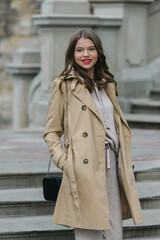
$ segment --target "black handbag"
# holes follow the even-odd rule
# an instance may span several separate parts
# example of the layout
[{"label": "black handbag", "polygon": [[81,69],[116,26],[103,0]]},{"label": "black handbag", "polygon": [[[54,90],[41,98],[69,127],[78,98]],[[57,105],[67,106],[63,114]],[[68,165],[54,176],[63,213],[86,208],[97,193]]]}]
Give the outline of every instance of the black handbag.
[{"label": "black handbag", "polygon": [[43,180],[43,195],[45,200],[50,201],[56,202],[57,199],[60,186],[61,185],[62,177],[56,177],[52,176],[54,177],[44,177]]},{"label": "black handbag", "polygon": [[[52,160],[52,156],[50,156],[50,158],[48,168],[47,176],[43,178],[42,182],[43,192],[44,199],[48,201],[52,201],[56,202],[58,195],[62,179],[62,177],[54,176],[49,176],[49,173]],[[66,127],[65,138],[65,149],[69,148],[68,147],[68,90],[67,81],[66,83],[66,109],[65,113],[66,117],[65,120]]]},{"label": "black handbag", "polygon": [[45,200],[50,201],[56,202],[57,199],[60,186],[61,185],[62,177],[54,176],[49,176],[49,172],[52,159],[50,156],[50,159],[48,169],[47,176],[43,178],[42,182],[43,190],[43,195]]}]

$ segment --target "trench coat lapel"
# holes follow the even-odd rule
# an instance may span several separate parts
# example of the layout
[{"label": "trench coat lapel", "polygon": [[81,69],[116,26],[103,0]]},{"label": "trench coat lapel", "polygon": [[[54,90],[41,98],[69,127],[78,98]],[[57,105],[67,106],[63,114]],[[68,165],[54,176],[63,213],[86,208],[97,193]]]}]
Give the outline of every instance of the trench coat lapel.
[{"label": "trench coat lapel", "polygon": [[[78,84],[76,88],[77,81],[78,83],[77,79],[73,79],[75,80],[72,80],[71,89],[72,93],[82,102],[88,107],[89,107],[92,112],[99,118],[103,125],[103,122],[100,115],[98,110],[90,93],[87,88],[85,88],[83,84]],[[129,127],[125,118],[118,104],[115,91],[115,84],[113,83],[108,83],[106,89],[108,95],[114,106],[114,107],[120,116],[122,120],[129,130]]]},{"label": "trench coat lapel", "polygon": [[90,93],[87,88],[85,88],[84,84],[78,84],[75,88],[76,83],[74,79],[71,85],[72,94],[76,97],[85,105],[99,118],[102,123],[103,124],[102,120],[96,105],[95,104],[91,94]]},{"label": "trench coat lapel", "polygon": [[125,118],[118,104],[116,96],[115,88],[115,84],[113,83],[108,83],[106,89],[107,93],[111,100],[116,110],[120,116],[123,122],[124,122],[128,129],[129,129],[129,127]]}]

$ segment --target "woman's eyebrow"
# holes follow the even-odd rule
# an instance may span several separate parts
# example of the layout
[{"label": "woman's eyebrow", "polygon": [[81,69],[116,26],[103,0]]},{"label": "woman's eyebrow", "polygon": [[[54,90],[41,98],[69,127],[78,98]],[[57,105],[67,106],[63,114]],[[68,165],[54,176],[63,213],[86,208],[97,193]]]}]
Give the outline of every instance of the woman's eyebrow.
[{"label": "woman's eyebrow", "polygon": [[[81,48],[85,48],[83,47],[80,46],[76,47],[76,49]],[[95,49],[95,46],[93,45],[86,48],[89,48],[94,47]]]}]

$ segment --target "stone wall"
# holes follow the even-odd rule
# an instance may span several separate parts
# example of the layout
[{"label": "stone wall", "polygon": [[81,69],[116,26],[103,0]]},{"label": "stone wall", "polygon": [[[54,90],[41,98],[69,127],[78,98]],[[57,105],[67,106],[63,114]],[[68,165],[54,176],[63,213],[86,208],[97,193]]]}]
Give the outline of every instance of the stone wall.
[{"label": "stone wall", "polygon": [[[40,49],[41,61],[41,71],[32,81],[29,102],[29,125],[44,126],[45,116],[46,116],[48,100],[50,93],[51,78],[58,75],[63,67],[64,53],[71,33],[80,28],[91,28],[99,35],[102,40],[105,52],[107,52],[107,61],[118,83],[119,97],[119,102],[124,112],[130,113],[131,108],[130,105],[131,99],[135,98],[148,97],[155,81],[160,86],[159,70],[160,52],[159,30],[160,10],[160,0],[109,0],[43,0],[0,0],[0,128],[7,125],[11,126],[12,86],[12,75],[6,74],[4,68],[7,62],[12,62],[13,52],[18,49],[23,48],[23,52],[29,49]],[[19,110],[16,103],[13,108]],[[16,73],[12,71],[16,80],[17,76]],[[19,113],[21,116],[22,112],[20,109]],[[21,76],[22,81],[25,76]]]},{"label": "stone wall", "polygon": [[148,52],[147,58],[148,62],[149,63],[155,59],[160,56],[160,20],[160,0],[156,0],[149,6],[148,11],[148,30],[147,34],[148,38],[147,52]]},{"label": "stone wall", "polygon": [[5,128],[11,126],[12,106],[12,75],[7,74],[5,71],[5,64],[12,61],[12,56],[16,49],[20,47],[27,48],[39,48],[40,46],[39,31],[37,27],[32,24],[31,17],[34,14],[39,14],[42,0],[1,0],[0,3],[0,128]]}]

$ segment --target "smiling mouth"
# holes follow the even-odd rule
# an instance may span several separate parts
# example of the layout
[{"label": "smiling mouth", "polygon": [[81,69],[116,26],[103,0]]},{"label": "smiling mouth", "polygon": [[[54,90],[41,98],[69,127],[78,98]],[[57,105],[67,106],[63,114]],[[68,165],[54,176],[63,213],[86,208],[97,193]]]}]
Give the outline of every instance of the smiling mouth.
[{"label": "smiling mouth", "polygon": [[85,59],[81,61],[85,64],[87,64],[91,63],[92,60],[90,59]]}]

